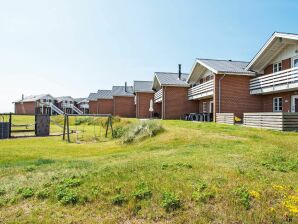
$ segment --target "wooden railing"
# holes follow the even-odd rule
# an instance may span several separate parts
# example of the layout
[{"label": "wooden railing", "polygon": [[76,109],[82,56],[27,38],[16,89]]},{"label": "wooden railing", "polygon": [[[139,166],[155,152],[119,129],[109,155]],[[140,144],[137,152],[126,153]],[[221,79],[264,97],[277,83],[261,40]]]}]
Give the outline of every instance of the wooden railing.
[{"label": "wooden railing", "polygon": [[275,92],[285,90],[289,90],[298,89],[298,67],[294,67],[296,68],[293,68],[278,72],[267,75],[265,75],[255,78],[250,81],[250,94],[258,94]]},{"label": "wooden railing", "polygon": [[154,96],[154,101],[155,103],[160,102],[161,102],[163,97],[163,92],[161,88],[160,90],[155,93]]},{"label": "wooden railing", "polygon": [[188,98],[189,100],[198,99],[209,96],[212,96],[214,93],[214,80],[209,80],[209,81],[199,84],[193,87],[188,90]]},{"label": "wooden railing", "polygon": [[243,124],[245,126],[255,127],[285,131],[298,131],[298,113],[280,112],[264,112],[262,113],[244,113]]}]

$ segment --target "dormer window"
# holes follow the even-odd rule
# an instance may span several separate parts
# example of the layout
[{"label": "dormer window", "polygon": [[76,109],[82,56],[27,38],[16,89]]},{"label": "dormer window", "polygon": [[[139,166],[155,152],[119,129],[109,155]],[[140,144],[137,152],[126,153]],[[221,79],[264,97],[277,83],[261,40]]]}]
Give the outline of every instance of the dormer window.
[{"label": "dormer window", "polygon": [[273,64],[273,72],[275,72],[273,73],[278,72],[282,70],[282,63],[280,62]]}]

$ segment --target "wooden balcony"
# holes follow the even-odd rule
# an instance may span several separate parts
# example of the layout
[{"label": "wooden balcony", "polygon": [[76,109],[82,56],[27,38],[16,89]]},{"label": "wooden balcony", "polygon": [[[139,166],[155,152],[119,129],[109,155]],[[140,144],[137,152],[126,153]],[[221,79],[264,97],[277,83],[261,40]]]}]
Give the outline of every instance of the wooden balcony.
[{"label": "wooden balcony", "polygon": [[214,80],[209,80],[209,81],[199,84],[193,87],[188,90],[188,100],[192,100],[204,98],[208,97],[213,96],[214,92]]},{"label": "wooden balcony", "polygon": [[298,90],[298,67],[294,67],[296,68],[293,68],[278,72],[267,75],[265,75],[255,78],[250,81],[250,94],[262,94],[278,92],[287,91]]},{"label": "wooden balcony", "polygon": [[155,93],[154,96],[154,101],[155,103],[162,102],[163,94],[163,90],[161,89]]}]

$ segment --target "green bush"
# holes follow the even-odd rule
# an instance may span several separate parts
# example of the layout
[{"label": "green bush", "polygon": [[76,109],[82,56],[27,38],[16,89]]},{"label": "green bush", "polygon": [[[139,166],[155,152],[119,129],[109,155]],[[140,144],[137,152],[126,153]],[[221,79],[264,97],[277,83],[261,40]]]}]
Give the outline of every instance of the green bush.
[{"label": "green bush", "polygon": [[122,136],[122,143],[130,143],[138,141],[148,137],[152,137],[163,131],[164,129],[160,123],[156,121],[146,120],[148,121],[142,121],[135,123],[129,124],[126,128],[125,126],[125,130]]},{"label": "green bush", "polygon": [[4,188],[0,187],[0,196],[5,195],[6,194],[6,190]]},{"label": "green bush", "polygon": [[133,197],[138,200],[148,199],[151,198],[152,194],[151,190],[150,189],[146,184],[142,182],[142,183],[139,184],[136,189],[133,193]]},{"label": "green bush", "polygon": [[79,197],[78,197],[77,193],[70,189],[69,188],[59,187],[56,193],[57,198],[59,202],[60,202],[64,205],[71,204],[75,204],[79,201]]},{"label": "green bush", "polygon": [[175,210],[181,207],[181,202],[179,198],[175,193],[171,192],[164,192],[162,197],[162,201],[161,206],[168,212],[174,211]]},{"label": "green bush", "polygon": [[238,187],[234,192],[237,197],[237,201],[241,203],[245,208],[246,209],[248,210],[250,207],[250,196],[249,192],[246,187],[242,186],[240,187]]},{"label": "green bush", "polygon": [[121,205],[127,201],[126,197],[122,194],[120,193],[118,194],[113,197],[112,196],[111,202],[112,200],[112,204],[117,205]]},{"label": "green bush", "polygon": [[65,187],[77,187],[81,185],[81,180],[75,177],[70,177],[72,178],[67,178],[62,180],[62,181],[59,183]]},{"label": "green bush", "polygon": [[34,190],[31,188],[21,188],[19,189],[18,190],[18,194],[20,194],[23,199],[24,197],[24,199],[32,197],[34,194]]},{"label": "green bush", "polygon": [[116,126],[113,130],[113,137],[116,138],[120,138],[124,135],[125,131],[125,128],[122,126]]},{"label": "green bush", "polygon": [[42,189],[36,193],[37,198],[40,199],[45,199],[49,197],[50,196],[50,192],[49,189]]}]

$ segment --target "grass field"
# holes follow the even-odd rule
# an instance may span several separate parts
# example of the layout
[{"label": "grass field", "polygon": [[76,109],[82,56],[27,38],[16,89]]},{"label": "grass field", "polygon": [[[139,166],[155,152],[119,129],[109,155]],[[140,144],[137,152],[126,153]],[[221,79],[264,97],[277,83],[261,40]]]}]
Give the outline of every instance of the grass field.
[{"label": "grass field", "polygon": [[[222,125],[211,123],[198,123],[182,121],[162,121],[165,131],[154,137],[130,144],[123,144],[117,139],[105,138],[99,141],[80,141],[80,144],[63,142],[60,137],[32,138],[23,138],[0,141],[0,223],[167,223],[298,223],[298,133],[286,133],[234,126]],[[90,125],[86,127],[86,135],[93,136],[94,126]],[[136,122],[133,120],[122,123]],[[82,127],[78,125],[71,128]]]}]

